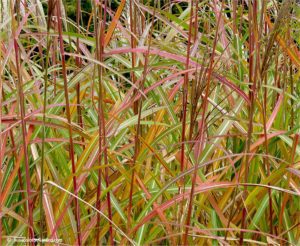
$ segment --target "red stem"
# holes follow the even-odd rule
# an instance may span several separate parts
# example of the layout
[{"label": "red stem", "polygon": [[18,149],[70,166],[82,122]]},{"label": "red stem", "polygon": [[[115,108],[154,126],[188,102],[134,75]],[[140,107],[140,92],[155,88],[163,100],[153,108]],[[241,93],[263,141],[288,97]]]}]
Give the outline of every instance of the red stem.
[{"label": "red stem", "polygon": [[[19,49],[16,37],[14,39],[14,47],[15,51],[16,65],[18,80],[18,88],[20,112],[21,116],[22,137],[24,156],[25,164],[26,184],[26,188],[28,196],[28,202],[27,200],[28,207],[29,219],[28,217],[30,227],[29,228],[29,238],[32,239],[34,238],[33,221],[33,207],[32,196],[30,180],[30,172],[29,165],[27,148],[26,139],[27,132],[26,128],[25,115],[25,108],[23,88],[22,79],[20,71],[20,64]],[[31,244],[33,245],[33,241]]]},{"label": "red stem", "polygon": [[[61,57],[62,68],[62,72],[64,83],[64,89],[66,104],[66,112],[68,124],[69,136],[70,145],[69,156],[71,160],[72,167],[73,181],[74,194],[77,196],[78,195],[77,188],[76,169],[74,155],[74,147],[73,140],[72,136],[73,136],[71,124],[71,119],[70,106],[68,92],[68,86],[67,75],[65,59],[64,48],[63,44],[62,27],[61,13],[60,2],[58,3],[57,12],[58,26],[59,38]],[[75,198],[75,217],[77,229],[77,233],[78,243],[80,246],[81,244],[80,213],[78,200],[79,199]]]},{"label": "red stem", "polygon": [[[212,53],[210,60],[209,68],[208,69],[206,89],[202,107],[203,107],[200,126],[199,129],[200,134],[200,138],[198,139],[203,139],[204,132],[205,126],[204,127],[205,121],[205,116],[207,108],[208,102],[208,98],[210,86],[211,78],[213,72],[213,68],[215,52],[218,38],[218,32],[221,18],[222,10],[224,7],[224,1],[222,1],[222,5],[219,14],[217,21],[217,23],[215,35],[213,46]],[[183,244],[187,246],[187,237],[189,229],[190,224],[194,193],[199,163],[200,162],[196,161],[195,167],[192,179],[192,183],[189,201],[188,211],[187,215],[186,224],[186,228],[185,233],[183,239]],[[201,149],[202,151],[204,142],[200,140],[200,151]],[[190,33],[189,36],[190,38]]]},{"label": "red stem", "polygon": [[[102,147],[103,149],[103,154],[105,165],[109,164],[108,163],[108,158],[106,141],[106,137],[105,120],[103,104],[103,85],[102,87],[103,79],[103,67],[98,65],[98,87],[99,91],[98,102],[98,113],[99,135],[99,167],[101,164],[101,159]],[[101,4],[99,5],[100,13],[100,25],[96,24],[96,54],[97,58],[100,62],[104,62],[104,49],[105,33],[107,5],[107,0],[104,0],[104,9]],[[110,192],[107,192],[108,219],[110,219],[109,226],[109,237],[110,245],[114,245],[113,234],[113,230],[111,220],[112,222],[112,212]],[[99,168],[98,175],[97,198],[97,202],[98,210],[100,207],[101,183],[101,177],[102,173]],[[108,188],[110,183],[108,169],[109,171],[109,167],[105,167],[105,177],[106,187]],[[97,237],[96,241],[99,242],[100,215],[98,213],[97,218],[97,234],[96,232]],[[98,41],[98,29],[100,26],[100,35]]]},{"label": "red stem", "polygon": [[[83,129],[83,119],[81,110],[80,99],[80,83],[77,83],[76,89],[77,101],[77,106],[78,122],[79,126]],[[76,11],[76,17],[77,29],[77,33],[80,34],[80,29],[81,11],[81,0],[77,0]],[[77,69],[81,68],[82,63],[82,59],[81,58],[77,56],[75,59]],[[79,55],[80,55],[81,52],[80,51],[79,39],[77,36],[76,41],[76,54]],[[82,137],[82,142],[84,142],[84,137]]]},{"label": "red stem", "polygon": [[[137,158],[139,153],[140,147],[140,141],[139,137],[141,130],[141,125],[140,123],[141,119],[142,107],[142,102],[141,97],[137,102],[137,106],[138,120],[136,128],[135,139],[134,153],[132,165],[132,170],[130,188],[129,200],[128,211],[128,229],[131,228],[131,219],[132,201],[135,177],[135,166]],[[142,79],[140,83],[139,90],[140,91],[144,91],[144,86],[146,78],[146,76],[148,72],[148,66],[150,50],[153,30],[154,26],[154,22],[156,10],[156,0],[154,3],[154,7],[151,24],[151,29],[149,34],[148,35],[148,46],[147,51],[145,55],[144,69],[143,70]]]},{"label": "red stem", "polygon": [[[137,146],[138,148],[137,142],[139,141],[138,137],[137,137],[135,137],[135,151],[133,160],[130,186],[129,199],[128,211],[127,218],[127,229],[130,230],[131,226],[131,220],[132,200],[133,193],[134,177],[135,174],[134,169],[134,163],[136,162]],[[133,16],[133,9],[135,5],[133,3],[132,5],[132,0],[130,0],[130,7],[129,5],[130,10],[129,12],[130,16],[130,20],[131,38],[131,47],[132,49],[136,47],[136,45],[135,38],[133,34],[136,34],[136,24],[135,19]],[[133,106],[133,110],[135,115],[138,114],[139,110],[139,101],[135,101]],[[135,53],[131,51],[132,59],[132,70],[135,66]],[[131,76],[133,84],[137,83],[136,82],[134,71],[131,71]],[[137,136],[137,135],[139,131],[139,122],[138,124],[137,131],[136,136]],[[135,90],[135,95],[137,92],[137,90]]]}]

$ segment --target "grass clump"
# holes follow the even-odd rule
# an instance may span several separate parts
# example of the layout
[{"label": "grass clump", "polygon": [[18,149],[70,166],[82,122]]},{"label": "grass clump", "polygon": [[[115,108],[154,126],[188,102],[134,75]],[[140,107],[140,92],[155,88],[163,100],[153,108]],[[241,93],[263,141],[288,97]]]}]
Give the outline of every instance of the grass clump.
[{"label": "grass clump", "polygon": [[233,0],[213,1],[125,1],[71,1],[49,0],[6,1],[1,0],[0,91],[0,161],[1,169],[0,182],[1,242],[5,244],[26,238],[31,245],[36,240],[56,240],[69,245],[79,244],[190,245],[258,245],[297,245],[300,239],[299,220],[300,197],[299,96],[299,3],[293,0],[277,1],[237,1]]}]

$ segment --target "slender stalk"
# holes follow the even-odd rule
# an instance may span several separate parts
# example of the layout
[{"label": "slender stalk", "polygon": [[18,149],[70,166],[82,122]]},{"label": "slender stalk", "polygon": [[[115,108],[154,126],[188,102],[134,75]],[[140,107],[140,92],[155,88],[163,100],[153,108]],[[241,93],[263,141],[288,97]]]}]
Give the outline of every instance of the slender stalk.
[{"label": "slender stalk", "polygon": [[[267,133],[267,125],[266,127],[267,121],[267,100],[268,96],[267,85],[267,73],[265,73],[265,76],[260,78],[260,79],[264,81],[264,87],[263,108],[263,120],[264,130],[265,146],[265,150],[267,157],[269,154],[268,142]],[[259,40],[261,40],[262,39],[263,31],[267,32],[266,28],[266,25],[264,25],[265,3],[265,1],[262,1],[260,24],[259,36]],[[271,189],[268,189],[269,203],[269,220],[270,232],[272,235],[273,231],[273,223],[272,216],[273,218],[272,198],[272,194]],[[263,158],[264,164],[267,170],[267,176],[270,176],[271,172],[270,171],[270,164],[268,156],[267,158]],[[258,46],[257,53],[261,48],[260,42]],[[270,185],[270,183],[267,184]]]},{"label": "slender stalk", "polygon": [[[290,76],[289,77],[291,92],[291,95],[294,95],[294,86],[293,73],[293,69],[292,62],[290,59],[290,63],[289,68],[290,66],[289,73]],[[290,126],[291,124],[291,129],[293,129],[295,125],[295,121],[294,104],[294,100],[290,99],[291,109],[291,121]]]},{"label": "slender stalk", "polygon": [[[102,152],[103,154],[104,164],[107,165],[108,163],[108,157],[106,139],[106,135],[105,122],[103,98],[104,98],[103,87],[103,75],[104,71],[102,66],[98,65],[98,94],[99,92],[98,101],[98,114],[99,136],[99,166],[101,166]],[[104,62],[104,49],[105,33],[107,5],[107,0],[104,0],[104,6],[102,6],[102,0],[99,6],[99,19],[100,23],[96,27],[96,48],[97,58],[100,62]],[[112,213],[110,192],[107,192],[108,219],[110,219],[109,226],[109,238],[110,246],[114,244],[113,232],[112,223]],[[101,167],[98,172],[97,200],[98,209],[100,209],[101,182],[102,171],[101,172]],[[108,167],[105,167],[105,179],[106,187],[109,187],[110,182],[109,179]],[[97,229],[96,238],[98,244],[99,242],[99,234],[100,220],[100,216],[98,213],[97,218]]]},{"label": "slender stalk", "polygon": [[[131,179],[129,196],[128,215],[128,224],[127,222],[128,229],[131,228],[131,223],[132,201],[134,187],[135,177],[135,168],[137,159],[140,149],[140,144],[141,126],[140,121],[141,123],[142,103],[142,98],[141,98],[137,101],[138,105],[137,104],[138,108],[137,112],[138,116],[134,141],[134,152],[132,164],[132,168]],[[140,83],[138,86],[139,91],[144,91],[144,89],[146,78],[148,71],[149,56],[150,52],[152,37],[151,33],[152,35],[154,28],[154,23],[156,11],[157,1],[155,0],[154,2],[154,6],[152,16],[151,25],[151,29],[148,35],[148,46],[147,51],[145,55],[145,59],[144,64],[142,78]]]},{"label": "slender stalk", "polygon": [[[70,106],[68,93],[68,83],[66,67],[63,39],[62,28],[61,10],[60,5],[60,0],[57,7],[57,19],[59,39],[61,58],[62,72],[64,84],[64,90],[66,105],[66,112],[68,124],[69,138],[70,143],[69,146],[70,147],[69,154],[71,160],[73,179],[73,183],[74,195],[77,196],[78,194],[77,187],[76,168],[74,154],[73,133],[71,122]],[[74,201],[75,205],[75,217],[77,229],[77,234],[78,244],[81,245],[81,234],[80,213],[78,199],[76,196]]]},{"label": "slender stalk", "polygon": [[[217,18],[217,23],[214,40],[213,45],[212,53],[210,59],[210,61],[207,73],[206,81],[206,88],[202,106],[202,110],[200,128],[199,126],[200,138],[198,139],[203,139],[205,126],[205,121],[206,117],[205,117],[207,109],[209,92],[210,90],[211,77],[213,72],[213,69],[215,54],[218,39],[218,35],[220,23],[221,18],[222,10],[224,7],[224,1],[222,0],[221,3],[221,8],[219,14]],[[188,210],[186,222],[186,228],[185,232],[183,236],[183,244],[187,246],[187,238],[189,230],[190,223],[193,204],[193,200],[195,188],[197,173],[198,168],[199,164],[198,160],[195,165],[192,179],[192,183],[191,190],[189,200]],[[200,144],[200,150],[204,149],[203,148],[203,141],[201,141]]]},{"label": "slender stalk", "polygon": [[[100,40],[102,39],[100,36],[102,32],[100,31],[101,26],[97,20],[98,16],[98,7],[95,2],[94,10],[94,24],[95,28],[96,46],[96,57],[99,61],[100,59],[100,52],[101,44]],[[100,201],[101,193],[102,174],[102,170],[100,167],[98,170],[98,181],[97,188],[96,207],[99,211],[101,207],[101,199]],[[102,158],[102,141],[100,136],[102,132],[101,121],[100,113],[98,113],[99,138],[98,143],[99,155],[98,159],[98,163],[99,167],[101,166]],[[101,214],[97,213],[96,232],[96,245],[99,245],[100,239],[100,215]],[[98,77],[99,81],[102,75],[102,67],[99,65],[97,65],[98,73]],[[100,97],[99,95],[98,108],[99,106]]]},{"label": "slender stalk", "polygon": [[[45,220],[45,216],[43,208],[43,199],[44,179],[44,175],[45,153],[45,149],[46,127],[46,115],[47,101],[48,79],[48,71],[51,45],[49,32],[51,27],[51,19],[54,13],[53,12],[56,7],[56,1],[50,1],[48,7],[48,18],[47,25],[46,46],[46,60],[44,65],[43,65],[45,73],[44,74],[44,90],[43,109],[42,130],[42,137],[41,158],[41,172],[40,193],[40,198],[39,202],[40,206],[40,221],[44,221]],[[44,223],[41,223],[40,228],[40,237],[43,245]]]},{"label": "slender stalk", "polygon": [[[80,83],[77,83],[76,88],[77,102],[77,106],[78,122],[79,126],[83,129],[83,117],[82,115],[80,101],[81,101],[80,96],[80,91],[81,91],[80,87]],[[81,0],[77,0],[76,3],[76,19],[77,29],[77,33],[80,34],[80,30],[81,24],[80,26],[81,18]],[[77,56],[75,59],[76,65],[78,70],[79,68],[79,71],[82,65],[82,60],[81,58]],[[76,54],[80,55],[80,46],[79,37],[77,37],[76,40]],[[82,142],[85,142],[84,137],[82,137]]]},{"label": "slender stalk", "polygon": [[33,209],[32,194],[30,180],[30,175],[29,162],[27,149],[26,136],[27,134],[25,118],[25,108],[24,97],[22,79],[20,71],[20,60],[17,40],[15,37],[14,42],[14,44],[16,60],[17,73],[18,81],[18,86],[19,104],[21,117],[22,137],[24,156],[25,164],[26,184],[27,194],[28,204],[27,202],[29,217],[29,238],[32,239],[34,238],[33,223]]},{"label": "slender stalk", "polygon": [[[27,200],[28,215],[29,229],[28,227],[29,233],[29,238],[32,239],[34,238],[33,219],[33,206],[31,186],[30,179],[30,174],[29,161],[27,149],[27,145],[26,136],[27,134],[25,118],[25,99],[23,91],[23,85],[21,73],[20,68],[20,59],[18,41],[17,42],[18,38],[15,33],[14,36],[14,47],[16,64],[17,76],[17,88],[19,99],[19,106],[21,119],[22,139],[23,149],[24,153],[25,169],[26,180]],[[20,2],[16,2],[17,23],[16,24],[13,20],[13,25],[19,24],[20,20]],[[16,28],[15,26],[13,30],[15,32]],[[33,241],[29,244],[33,245]]]},{"label": "slender stalk", "polygon": [[[131,47],[133,50],[136,46],[136,40],[135,35],[137,34],[136,31],[136,9],[135,5],[133,2],[133,0],[130,0],[129,3],[130,24],[131,38]],[[134,69],[136,61],[136,55],[133,51],[131,54],[131,60],[132,70]],[[133,111],[134,109],[134,114],[138,114],[138,101],[137,101],[135,103],[134,101]],[[131,78],[134,85],[136,82],[136,77],[134,71],[131,71]],[[137,90],[135,90],[135,93],[137,93]]]},{"label": "slender stalk", "polygon": [[[253,20],[254,20],[253,7],[253,3],[249,3],[248,8],[249,8],[248,12],[249,26],[249,79],[250,86],[249,87],[249,92],[250,104],[248,109],[249,115],[248,119],[249,121],[248,126],[248,130],[246,147],[245,152],[250,154],[250,148],[252,139],[253,127],[253,118],[255,106],[256,92],[256,79],[255,58],[254,54],[255,50],[255,39],[254,32],[255,32]],[[244,171],[244,182],[247,183],[248,179],[250,164],[251,157],[247,154],[244,159],[245,170]],[[243,207],[242,212],[241,228],[243,229],[247,227],[247,222],[246,220],[247,212],[245,207]],[[240,235],[240,239],[239,243],[242,245],[244,242],[244,232],[242,231]],[[247,197],[247,185],[243,192],[243,199],[245,200]]]},{"label": "slender stalk", "polygon": [[[185,168],[185,144],[186,126],[187,112],[188,96],[188,92],[189,74],[185,72],[184,77],[183,91],[182,102],[182,123],[181,142],[180,169],[181,173],[184,172]],[[192,36],[192,26],[194,16],[193,12],[194,8],[194,1],[192,0],[191,2],[191,6],[189,28],[188,39],[187,48],[187,52],[185,66],[185,70],[189,70],[190,52]],[[179,190],[179,194],[182,194],[184,191],[184,177],[183,177],[180,182]],[[187,242],[187,231],[183,236],[182,241],[185,246]],[[183,211],[183,202],[182,202],[179,208],[180,209],[179,216],[184,214]]]},{"label": "slender stalk", "polygon": [[[185,72],[184,77],[183,91],[182,104],[182,124],[181,145],[181,154],[180,167],[180,171],[183,172],[185,168],[184,164],[185,160],[185,141],[186,123],[187,111],[186,113],[187,106],[188,90],[189,74]],[[185,69],[188,70],[189,68],[190,55],[190,51],[192,35],[192,27],[193,17],[194,1],[192,0],[191,3],[191,11],[190,16],[189,31],[187,49],[187,53],[185,65]]]},{"label": "slender stalk", "polygon": [[[139,140],[138,135],[140,131],[139,120],[138,121],[137,127],[136,129],[134,154],[132,168],[130,185],[129,198],[129,202],[127,214],[127,229],[130,230],[131,226],[131,220],[132,200],[135,177],[134,164],[136,161],[136,156],[139,150]],[[131,45],[132,49],[136,47],[136,44],[134,34],[136,34],[136,18],[135,20],[136,15],[132,14],[135,12],[135,5],[132,0],[130,0],[129,5],[130,20],[131,38]],[[135,62],[136,56],[134,52],[132,52],[131,56],[131,67],[132,65],[131,78],[133,84],[136,84],[136,79],[135,74],[133,70],[135,66]],[[140,101],[139,100],[134,102],[133,109],[135,115],[138,115],[138,119],[140,119],[139,108]],[[138,90],[134,90],[134,94],[138,93]]]}]

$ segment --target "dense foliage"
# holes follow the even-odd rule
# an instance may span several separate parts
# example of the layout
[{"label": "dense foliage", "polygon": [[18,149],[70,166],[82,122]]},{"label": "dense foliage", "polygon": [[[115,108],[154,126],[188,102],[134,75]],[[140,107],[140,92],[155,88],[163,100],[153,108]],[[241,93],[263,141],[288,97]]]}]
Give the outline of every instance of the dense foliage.
[{"label": "dense foliage", "polygon": [[300,240],[300,102],[299,1],[247,0],[160,1],[156,0],[83,1],[71,0],[1,0],[0,31],[0,109],[0,188],[0,241],[5,245],[25,239],[31,244],[36,240],[58,240],[65,245],[97,245],[101,244],[166,245],[297,245]]}]

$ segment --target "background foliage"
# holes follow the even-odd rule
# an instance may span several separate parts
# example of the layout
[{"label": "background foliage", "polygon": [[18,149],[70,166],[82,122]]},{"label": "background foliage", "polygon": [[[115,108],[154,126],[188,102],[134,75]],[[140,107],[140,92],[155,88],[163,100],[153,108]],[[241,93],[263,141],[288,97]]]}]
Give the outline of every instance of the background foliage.
[{"label": "background foliage", "polygon": [[300,152],[299,137],[300,117],[299,3],[293,0],[277,1],[254,0],[154,1],[125,0],[115,1],[81,1],[79,6],[75,0],[26,0],[17,1],[1,0],[0,44],[0,134],[0,186],[1,242],[6,246],[11,238],[61,239],[64,245],[84,244],[185,245],[249,244],[254,245],[298,245],[300,238],[299,221],[300,195]]}]

